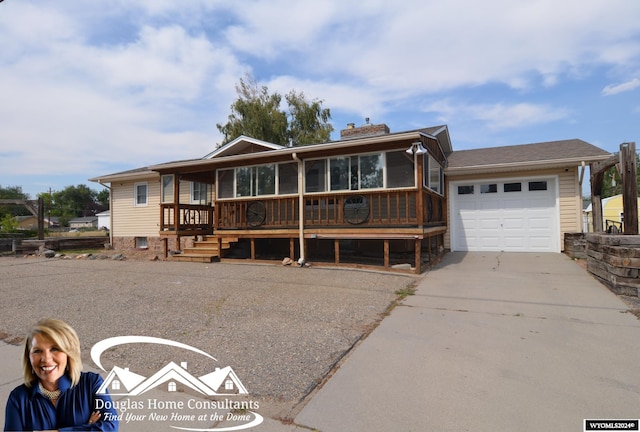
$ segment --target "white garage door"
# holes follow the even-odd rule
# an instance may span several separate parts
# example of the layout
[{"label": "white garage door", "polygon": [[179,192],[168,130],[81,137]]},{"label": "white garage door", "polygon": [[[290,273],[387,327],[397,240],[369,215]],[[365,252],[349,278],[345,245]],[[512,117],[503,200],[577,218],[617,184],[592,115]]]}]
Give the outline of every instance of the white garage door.
[{"label": "white garage door", "polygon": [[460,251],[488,251],[559,252],[559,214],[555,178],[522,178],[505,180],[464,182],[452,182],[450,192],[450,197],[452,201],[451,234],[452,249]]}]

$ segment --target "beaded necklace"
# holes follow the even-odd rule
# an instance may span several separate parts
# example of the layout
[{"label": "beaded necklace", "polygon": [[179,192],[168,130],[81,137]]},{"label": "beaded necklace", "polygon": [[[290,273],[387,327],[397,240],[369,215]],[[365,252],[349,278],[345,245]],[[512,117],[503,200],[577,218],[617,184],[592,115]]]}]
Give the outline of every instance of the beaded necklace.
[{"label": "beaded necklace", "polygon": [[61,393],[60,389],[54,391],[50,391],[46,389],[41,385],[43,384],[39,382],[39,388],[42,394],[48,399],[52,401],[57,400],[59,397]]}]

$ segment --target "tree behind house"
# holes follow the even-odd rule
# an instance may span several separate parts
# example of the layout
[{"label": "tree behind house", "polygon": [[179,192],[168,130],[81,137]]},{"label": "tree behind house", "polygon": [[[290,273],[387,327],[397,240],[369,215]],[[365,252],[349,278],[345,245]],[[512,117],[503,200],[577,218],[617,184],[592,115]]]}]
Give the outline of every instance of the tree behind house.
[{"label": "tree behind house", "polygon": [[288,107],[288,113],[281,109],[282,97],[278,92],[271,94],[266,86],[259,86],[252,76],[248,75],[235,86],[238,98],[231,106],[231,113],[226,124],[217,123],[217,128],[224,136],[221,146],[231,141],[242,135],[276,144],[287,146],[295,146],[326,142],[330,140],[330,134],[334,129],[328,122],[331,118],[330,109],[321,107],[323,101],[315,99],[309,102],[302,92],[298,93],[294,90],[285,96]]}]

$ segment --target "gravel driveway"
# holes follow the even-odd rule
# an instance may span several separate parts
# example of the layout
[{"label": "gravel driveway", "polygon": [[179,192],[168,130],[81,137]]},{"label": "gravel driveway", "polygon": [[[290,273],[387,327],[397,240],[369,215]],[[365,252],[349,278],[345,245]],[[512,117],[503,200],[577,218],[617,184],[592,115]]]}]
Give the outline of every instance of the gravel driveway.
[{"label": "gravel driveway", "polygon": [[[144,335],[170,339],[196,347],[214,356],[220,367],[231,366],[253,398],[261,400],[266,416],[287,418],[295,407],[316,387],[348,350],[382,318],[397,297],[395,291],[413,286],[418,280],[415,276],[340,269],[287,267],[272,265],[214,263],[206,264],[168,262],[58,259],[1,257],[0,263],[0,339],[10,342],[23,335],[31,324],[44,317],[56,317],[68,321],[80,335],[85,369],[95,367],[89,356],[90,349],[98,341],[115,336]],[[136,372],[144,375],[153,373],[171,361],[187,361],[190,372],[196,376],[211,372],[211,363],[203,356],[160,345],[137,344],[114,347],[102,356],[102,362],[107,371],[114,365],[136,365]]]}]

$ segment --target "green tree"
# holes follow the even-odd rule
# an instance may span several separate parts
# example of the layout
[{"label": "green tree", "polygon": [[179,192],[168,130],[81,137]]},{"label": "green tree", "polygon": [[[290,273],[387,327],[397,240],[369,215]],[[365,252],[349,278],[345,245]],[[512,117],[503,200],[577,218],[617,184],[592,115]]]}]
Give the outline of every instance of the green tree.
[{"label": "green tree", "polygon": [[244,135],[285,146],[287,138],[287,117],[285,112],[280,110],[281,97],[278,93],[270,94],[266,86],[259,87],[252,76],[248,75],[235,86],[238,98],[231,106],[231,113],[226,124],[217,124],[217,128],[224,136],[223,144],[230,142],[239,136]]},{"label": "green tree", "polygon": [[[0,186],[0,199],[13,199],[26,200],[30,199],[29,195],[23,192],[21,186],[12,186],[4,187]],[[2,205],[0,208],[0,218],[2,218],[6,215],[17,216],[24,216],[32,214],[24,206],[18,205]]]},{"label": "green tree", "polygon": [[105,205],[100,201],[104,199],[104,194],[99,197],[99,193],[82,184],[81,184],[76,186],[68,186],[62,190],[54,192],[49,196],[49,194],[40,194],[45,200],[45,212],[60,218],[62,224],[67,221],[76,217],[90,216],[107,209],[109,204]]},{"label": "green tree", "polygon": [[311,101],[307,100],[303,92],[296,93],[293,89],[285,98],[288,103],[289,109],[288,130],[290,142],[294,145],[298,146],[328,142],[333,129],[332,125],[328,123],[331,118],[330,108],[322,108],[323,101],[315,99]]},{"label": "green tree", "polygon": [[103,189],[97,193],[96,198],[96,199],[98,203],[102,209],[99,211],[103,211],[109,209],[110,205],[110,194],[109,189]]},{"label": "green tree", "polygon": [[309,102],[302,92],[298,93],[293,90],[285,97],[288,107],[288,112],[281,109],[282,97],[278,92],[271,94],[266,86],[259,86],[253,77],[248,75],[235,86],[238,98],[231,106],[231,113],[226,124],[217,123],[217,128],[224,136],[221,146],[231,141],[242,135],[285,146],[291,145],[296,146],[329,141],[333,127],[328,123],[331,117],[330,110],[322,107],[323,101],[315,99]]},{"label": "green tree", "polygon": [[8,233],[12,233],[17,231],[19,225],[17,218],[10,214],[6,214],[0,218],[0,232]]}]

